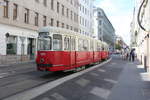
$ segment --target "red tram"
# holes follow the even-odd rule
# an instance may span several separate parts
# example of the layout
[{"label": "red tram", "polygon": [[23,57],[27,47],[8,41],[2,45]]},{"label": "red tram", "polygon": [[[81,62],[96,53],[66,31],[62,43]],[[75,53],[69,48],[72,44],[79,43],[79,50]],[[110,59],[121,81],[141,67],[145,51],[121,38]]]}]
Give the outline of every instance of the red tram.
[{"label": "red tram", "polygon": [[37,64],[37,69],[41,71],[61,71],[72,70],[76,70],[79,68],[85,68],[85,66],[93,63],[100,62],[100,61],[108,58],[108,45],[105,43],[99,40],[94,39],[90,37],[76,33],[76,32],[65,30],[66,29],[48,27],[44,27],[39,30],[38,47],[36,62]]}]

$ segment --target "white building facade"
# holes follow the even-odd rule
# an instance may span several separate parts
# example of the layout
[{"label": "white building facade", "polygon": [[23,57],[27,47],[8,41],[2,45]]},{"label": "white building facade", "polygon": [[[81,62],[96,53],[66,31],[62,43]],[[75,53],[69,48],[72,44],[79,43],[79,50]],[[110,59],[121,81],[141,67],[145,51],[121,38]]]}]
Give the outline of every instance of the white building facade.
[{"label": "white building facade", "polygon": [[82,34],[87,35],[92,37],[93,35],[93,19],[92,21],[93,17],[93,14],[94,0],[79,0],[79,12],[78,10],[79,14],[79,32]]},{"label": "white building facade", "polygon": [[114,50],[115,40],[115,35],[116,37],[115,33],[115,30],[113,26],[107,17],[104,11],[102,10],[104,9],[98,8],[94,8],[94,33],[96,38],[100,40],[104,41],[109,44],[110,49],[113,50]]},{"label": "white building facade", "polygon": [[144,5],[142,7],[140,15],[140,21],[142,25],[148,32],[144,31],[139,27],[137,19],[138,14],[139,10],[139,8],[143,0],[135,0],[135,5],[133,14],[133,18],[131,24],[131,47],[135,47],[136,48],[137,56],[139,60],[148,71],[150,71],[150,40],[149,36],[150,30],[150,2],[149,0],[145,0]]},{"label": "white building facade", "polygon": [[22,0],[1,0],[0,2],[5,2],[4,5],[0,5],[0,64],[4,64],[17,63],[22,61],[26,61],[35,60],[36,53],[37,49],[37,43],[38,31],[40,27],[46,26],[59,27],[63,28],[77,32],[79,31],[78,10],[79,8],[78,3],[79,5],[78,0],[28,0],[30,1]]}]

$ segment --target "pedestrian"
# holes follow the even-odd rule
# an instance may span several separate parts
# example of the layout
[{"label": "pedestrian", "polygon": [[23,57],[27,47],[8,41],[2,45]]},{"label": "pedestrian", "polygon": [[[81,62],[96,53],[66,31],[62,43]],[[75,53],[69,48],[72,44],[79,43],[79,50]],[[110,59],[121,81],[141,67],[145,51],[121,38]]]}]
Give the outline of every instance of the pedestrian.
[{"label": "pedestrian", "polygon": [[130,53],[130,57],[129,60],[133,62],[134,62],[135,58],[135,49],[132,49]]}]

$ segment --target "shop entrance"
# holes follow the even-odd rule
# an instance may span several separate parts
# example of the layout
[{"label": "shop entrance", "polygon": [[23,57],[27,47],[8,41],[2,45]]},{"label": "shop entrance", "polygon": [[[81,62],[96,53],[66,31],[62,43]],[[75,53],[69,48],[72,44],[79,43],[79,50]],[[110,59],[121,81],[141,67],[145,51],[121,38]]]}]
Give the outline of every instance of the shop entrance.
[{"label": "shop entrance", "polygon": [[35,58],[35,39],[33,38],[28,38],[28,51],[27,52],[29,56],[29,59],[32,60]]}]

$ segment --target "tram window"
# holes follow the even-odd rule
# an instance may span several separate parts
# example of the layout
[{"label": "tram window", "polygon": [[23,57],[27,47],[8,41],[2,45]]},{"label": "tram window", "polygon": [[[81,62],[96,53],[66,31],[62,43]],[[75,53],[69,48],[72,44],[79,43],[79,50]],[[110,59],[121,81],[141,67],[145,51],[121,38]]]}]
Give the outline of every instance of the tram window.
[{"label": "tram window", "polygon": [[93,41],[91,39],[90,44],[90,50],[93,51]]},{"label": "tram window", "polygon": [[76,38],[71,38],[71,50],[75,50],[75,41],[76,43],[75,39]]},{"label": "tram window", "polygon": [[84,51],[88,51],[88,41],[87,40],[83,40],[83,49]]},{"label": "tram window", "polygon": [[70,41],[68,37],[65,37],[64,40],[64,50],[70,50]]},{"label": "tram window", "polygon": [[105,48],[103,44],[102,45],[102,50],[105,50]]},{"label": "tram window", "polygon": [[101,49],[100,43],[97,43],[97,51],[100,51]]},{"label": "tram window", "polygon": [[78,41],[78,49],[79,51],[83,51],[83,41],[84,40],[80,39]]},{"label": "tram window", "polygon": [[62,50],[62,36],[58,34],[54,34],[53,37],[53,50],[59,51]]},{"label": "tram window", "polygon": [[52,44],[51,43],[51,38],[42,38],[38,39],[38,50],[51,50],[52,45],[51,47]]}]

